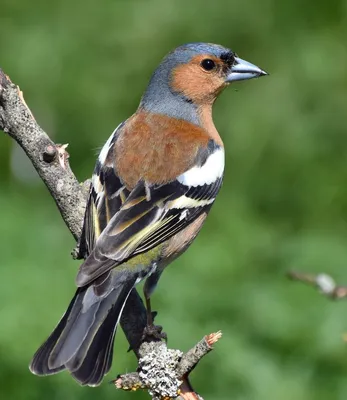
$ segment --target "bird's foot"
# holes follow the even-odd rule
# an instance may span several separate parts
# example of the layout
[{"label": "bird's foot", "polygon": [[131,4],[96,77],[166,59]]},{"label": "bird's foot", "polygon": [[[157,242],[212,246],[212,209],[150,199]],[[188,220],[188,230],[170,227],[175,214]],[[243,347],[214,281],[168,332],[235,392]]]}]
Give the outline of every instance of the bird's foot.
[{"label": "bird's foot", "polygon": [[[162,332],[162,326],[156,325],[154,325],[154,320],[157,315],[157,311],[152,311],[150,315],[147,316],[147,324],[144,329],[141,337],[140,342],[147,342],[163,340],[167,343],[167,334],[164,332]],[[133,348],[130,346],[127,351],[129,352],[133,351]]]},{"label": "bird's foot", "polygon": [[165,340],[166,343],[167,341],[167,335],[163,330],[162,326],[158,325],[150,324],[145,327],[143,333],[141,342],[149,342],[154,341]]}]

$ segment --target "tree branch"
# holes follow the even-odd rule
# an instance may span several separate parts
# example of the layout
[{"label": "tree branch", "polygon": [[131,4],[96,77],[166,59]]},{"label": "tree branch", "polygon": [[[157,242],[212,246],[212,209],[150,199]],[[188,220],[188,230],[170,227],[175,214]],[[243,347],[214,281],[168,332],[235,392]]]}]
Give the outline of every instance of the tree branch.
[{"label": "tree branch", "polygon": [[[193,399],[203,399],[192,388],[189,381],[189,374],[197,365],[201,359],[213,349],[213,345],[222,337],[221,331],[206,336],[191,349],[184,354],[178,350],[167,349],[166,343],[162,342],[153,341],[149,343],[145,342],[141,344],[139,358],[138,372],[118,376],[113,382],[118,389],[122,389],[128,391],[135,391],[139,389],[148,389],[154,400],[159,400],[163,398],[173,399],[178,394],[180,399],[188,400]],[[164,378],[158,380],[161,376]]]},{"label": "tree branch", "polygon": [[83,219],[86,200],[86,194],[78,182],[71,170],[68,163],[68,155],[65,150],[65,146],[55,145],[45,132],[39,126],[23,100],[23,96],[19,89],[0,71],[0,129],[7,133],[20,145],[27,155],[41,178],[46,185],[57,205],[62,217],[75,239],[78,239],[81,233]]},{"label": "tree branch", "polygon": [[322,294],[327,297],[333,299],[342,299],[347,297],[347,286],[342,286],[338,285],[330,275],[325,274],[321,273],[316,275],[303,273],[294,271],[290,271],[287,275],[292,280],[298,281],[303,283],[316,289]]},{"label": "tree branch", "polygon": [[[347,286],[343,285],[338,285],[333,278],[329,275],[323,273],[319,274],[311,274],[294,271],[288,271],[287,275],[289,279],[303,283],[317,290],[321,294],[330,299],[334,300],[347,299]],[[343,336],[344,342],[347,342],[347,332]]]},{"label": "tree branch", "polygon": [[[0,129],[11,136],[24,150],[55,201],[63,219],[73,236],[78,241],[81,234],[89,184],[79,184],[68,163],[69,155],[66,150],[67,145],[55,144],[40,127],[25,102],[21,90],[0,70]],[[143,335],[146,324],[146,311],[142,301],[135,288],[129,296],[121,318],[121,324],[130,346],[139,360],[138,372],[119,376],[114,382],[117,388],[128,390],[147,389],[154,399],[178,398],[182,400],[202,399],[192,388],[188,379],[189,374],[205,354],[212,350],[212,346],[221,336],[220,332],[206,336],[192,349],[185,354],[178,350],[167,349],[166,343],[156,339],[144,340]],[[74,256],[81,259],[77,245]]]}]

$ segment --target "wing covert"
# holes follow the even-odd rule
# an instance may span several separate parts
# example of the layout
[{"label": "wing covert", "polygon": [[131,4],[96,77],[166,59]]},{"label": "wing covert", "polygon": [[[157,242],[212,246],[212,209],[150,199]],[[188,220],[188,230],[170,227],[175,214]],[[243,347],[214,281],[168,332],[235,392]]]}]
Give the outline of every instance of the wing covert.
[{"label": "wing covert", "polygon": [[90,187],[85,214],[84,223],[79,246],[81,255],[85,258],[91,253],[95,245],[97,239],[105,228],[113,215],[117,213],[130,192],[125,187],[117,175],[114,167],[112,154],[118,135],[120,129],[125,123],[121,123],[111,135],[103,147],[101,151],[95,166]]},{"label": "wing covert", "polygon": [[77,279],[77,285],[83,286],[89,283],[107,271],[128,259],[158,246],[186,227],[203,213],[208,212],[213,203],[222,183],[221,176],[213,183],[192,188],[181,183],[177,180],[160,186],[149,186],[143,181],[139,182],[120,209],[118,213],[113,216],[98,239],[91,255],[81,266]]}]

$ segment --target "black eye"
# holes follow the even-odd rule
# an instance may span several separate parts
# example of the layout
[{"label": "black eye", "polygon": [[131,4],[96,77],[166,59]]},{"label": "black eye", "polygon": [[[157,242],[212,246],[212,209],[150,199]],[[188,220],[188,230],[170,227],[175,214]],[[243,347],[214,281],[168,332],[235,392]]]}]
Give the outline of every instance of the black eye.
[{"label": "black eye", "polygon": [[216,65],[214,61],[210,59],[205,59],[203,60],[202,60],[201,64],[202,68],[206,70],[206,71],[210,71],[214,69]]}]

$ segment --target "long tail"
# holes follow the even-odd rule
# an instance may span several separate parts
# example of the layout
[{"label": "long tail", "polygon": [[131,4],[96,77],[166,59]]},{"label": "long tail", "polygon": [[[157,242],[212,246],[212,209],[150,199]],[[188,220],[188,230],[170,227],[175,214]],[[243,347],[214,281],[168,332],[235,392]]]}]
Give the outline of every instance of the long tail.
[{"label": "long tail", "polygon": [[[114,338],[118,322],[127,299],[136,281],[136,276],[115,281],[111,275],[100,280],[100,285],[79,288],[71,302],[66,312],[50,336],[35,354],[30,365],[30,371],[37,375],[48,375],[57,373],[65,369],[82,385],[96,386],[101,383],[104,375],[111,369]],[[106,286],[108,290],[104,291]]]}]

